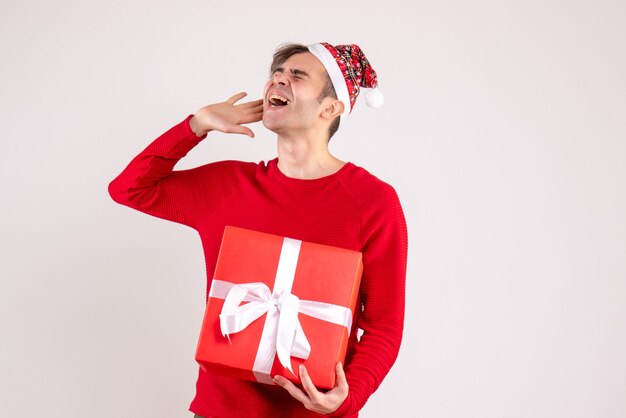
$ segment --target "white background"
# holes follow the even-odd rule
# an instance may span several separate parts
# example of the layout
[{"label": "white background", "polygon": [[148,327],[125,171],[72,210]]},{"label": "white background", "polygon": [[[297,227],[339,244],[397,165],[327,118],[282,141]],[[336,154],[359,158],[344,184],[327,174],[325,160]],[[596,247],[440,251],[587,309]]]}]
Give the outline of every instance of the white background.
[{"label": "white background", "polygon": [[[334,1],[330,2],[226,1],[3,1],[0,7],[0,112],[2,135],[0,146],[0,416],[5,417],[185,417],[195,390],[197,366],[193,358],[204,307],[205,273],[200,241],[194,230],[155,218],[113,203],[106,186],[147,143],[206,104],[221,101],[242,89],[259,98],[275,48],[285,41],[359,43],[377,70],[387,104],[377,111],[366,107],[362,96],[353,113],[331,142],[331,153],[362,166],[397,188],[409,227],[406,330],[398,362],[362,411],[362,417],[493,418],[626,417],[626,26],[624,1]],[[256,123],[256,139],[216,134],[192,150],[176,169],[223,159],[266,161],[275,156],[275,136]]]}]

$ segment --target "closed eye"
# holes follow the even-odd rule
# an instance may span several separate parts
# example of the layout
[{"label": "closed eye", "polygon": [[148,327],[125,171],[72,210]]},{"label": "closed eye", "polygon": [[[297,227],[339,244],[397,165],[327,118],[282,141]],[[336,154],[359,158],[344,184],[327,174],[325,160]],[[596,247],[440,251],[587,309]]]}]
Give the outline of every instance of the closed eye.
[{"label": "closed eye", "polygon": [[[291,73],[294,78],[301,79],[309,78],[309,74],[306,71],[298,69],[293,69],[289,70],[286,70]],[[276,74],[283,73],[286,71],[284,68],[280,67],[273,72],[272,77],[276,75]]]},{"label": "closed eye", "polygon": [[294,69],[292,72],[296,78],[305,78],[309,77],[308,73],[302,70]]}]

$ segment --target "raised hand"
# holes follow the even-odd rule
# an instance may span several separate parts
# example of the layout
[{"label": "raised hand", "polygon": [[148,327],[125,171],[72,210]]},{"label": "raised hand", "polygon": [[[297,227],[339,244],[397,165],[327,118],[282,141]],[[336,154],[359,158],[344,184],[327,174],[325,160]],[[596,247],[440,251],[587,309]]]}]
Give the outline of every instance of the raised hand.
[{"label": "raised hand", "polygon": [[234,95],[224,102],[208,105],[199,109],[190,121],[190,126],[196,135],[200,137],[213,130],[228,133],[237,133],[247,135],[254,139],[254,133],[247,127],[241,125],[256,122],[261,120],[263,115],[263,99],[236,104],[240,100],[246,96],[247,92],[241,92]]},{"label": "raised hand", "polygon": [[322,414],[328,414],[337,410],[348,396],[349,389],[345,374],[341,362],[336,365],[337,384],[333,389],[325,393],[319,392],[312,382],[304,365],[300,365],[300,377],[304,391],[300,389],[290,381],[283,377],[278,375],[273,378],[274,382],[287,390],[293,397],[301,402],[309,410]]}]

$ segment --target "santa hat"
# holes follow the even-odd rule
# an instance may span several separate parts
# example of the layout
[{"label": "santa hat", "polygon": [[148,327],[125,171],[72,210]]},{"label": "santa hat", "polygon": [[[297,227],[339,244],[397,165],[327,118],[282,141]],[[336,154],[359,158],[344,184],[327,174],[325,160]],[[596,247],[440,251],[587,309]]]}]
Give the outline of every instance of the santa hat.
[{"label": "santa hat", "polygon": [[344,105],[344,111],[342,117],[350,114],[360,91],[360,87],[370,88],[366,96],[366,103],[371,107],[377,108],[382,106],[384,99],[382,94],[378,89],[377,75],[359,46],[353,44],[332,46],[326,42],[307,45],[310,52],[320,60],[330,77],[338,98]]}]

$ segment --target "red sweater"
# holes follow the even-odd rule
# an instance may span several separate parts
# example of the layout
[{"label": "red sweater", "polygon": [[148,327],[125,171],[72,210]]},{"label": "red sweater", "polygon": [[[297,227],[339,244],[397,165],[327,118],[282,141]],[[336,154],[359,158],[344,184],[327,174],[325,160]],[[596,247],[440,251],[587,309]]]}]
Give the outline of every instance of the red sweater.
[{"label": "red sweater", "polygon": [[[394,189],[365,170],[349,162],[335,173],[318,179],[299,179],[287,177],[277,167],[277,158],[266,162],[220,161],[185,170],[172,170],[177,162],[207,136],[197,137],[189,126],[190,115],[148,144],[109,185],[109,193],[116,202],[157,217],[187,225],[199,233],[204,250],[208,290],[212,279],[222,235],[225,225],[232,225],[302,240],[357,250],[363,253],[364,271],[345,363],[350,395],[331,417],[356,417],[368,398],[378,387],[397,357],[403,329],[407,248],[407,230],[401,205]],[[321,416],[307,410],[282,387],[234,379],[199,370],[196,395],[188,410],[206,417],[284,418]],[[357,341],[357,327],[363,330],[363,336]]]}]

